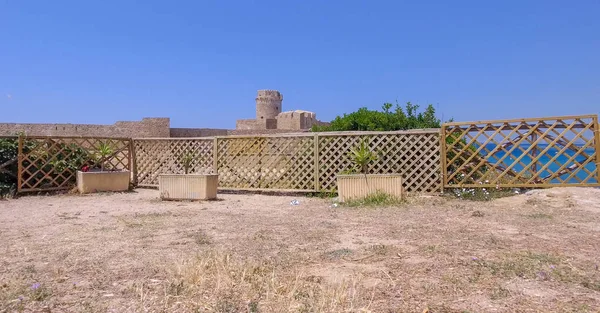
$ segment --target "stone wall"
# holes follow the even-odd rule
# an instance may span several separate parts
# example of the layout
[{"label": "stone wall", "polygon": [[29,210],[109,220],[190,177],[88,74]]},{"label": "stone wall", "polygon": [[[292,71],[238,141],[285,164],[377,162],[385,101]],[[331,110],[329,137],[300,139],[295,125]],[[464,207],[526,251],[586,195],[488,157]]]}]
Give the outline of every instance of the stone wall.
[{"label": "stone wall", "polygon": [[248,130],[261,128],[260,125],[259,121],[255,119],[241,119],[236,121],[236,129],[243,130]]},{"label": "stone wall", "polygon": [[316,121],[316,117],[315,113],[306,111],[292,111],[280,113],[277,117],[277,128],[280,129],[295,130],[310,129]]},{"label": "stone wall", "polygon": [[119,121],[112,125],[76,124],[46,124],[24,123],[0,123],[0,136],[10,136],[15,135],[21,132],[31,136],[67,136],[100,137],[136,137],[140,138],[149,137],[170,137],[170,118],[144,118],[140,121]]},{"label": "stone wall", "polygon": [[227,134],[228,135],[246,136],[259,135],[279,134],[302,133],[308,132],[311,130],[297,130],[275,129],[248,129],[244,130],[238,129],[234,129],[236,130],[229,130]]},{"label": "stone wall", "polygon": [[198,128],[170,128],[170,137],[179,138],[184,138],[205,137],[220,136],[224,136],[228,135],[229,130],[225,129],[220,129]]}]

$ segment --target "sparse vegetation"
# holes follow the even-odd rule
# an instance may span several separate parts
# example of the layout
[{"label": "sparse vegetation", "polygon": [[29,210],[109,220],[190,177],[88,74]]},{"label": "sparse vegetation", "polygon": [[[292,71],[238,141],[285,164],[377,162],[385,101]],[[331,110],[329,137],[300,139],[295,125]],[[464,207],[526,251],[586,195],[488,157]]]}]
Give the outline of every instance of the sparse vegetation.
[{"label": "sparse vegetation", "polygon": [[322,191],[318,192],[310,192],[306,194],[307,197],[311,197],[325,199],[334,198],[338,196],[337,192],[333,191]]},{"label": "sparse vegetation", "polygon": [[211,243],[212,242],[211,238],[204,230],[200,229],[193,232],[189,235],[194,241],[197,245],[207,245]]},{"label": "sparse vegetation", "polygon": [[397,198],[386,193],[378,192],[373,194],[369,195],[364,198],[360,199],[355,199],[348,201],[344,202],[344,205],[350,207],[375,207],[398,206],[402,205],[407,202],[402,199]]},{"label": "sparse vegetation", "polygon": [[496,199],[512,196],[526,192],[522,189],[506,188],[502,188],[498,187],[498,188],[444,188],[444,194],[453,197],[465,200],[474,201],[490,201]]},{"label": "sparse vegetation", "polygon": [[525,215],[526,217],[534,219],[552,219],[553,217],[552,215],[544,213],[538,212],[534,212],[536,213],[533,213]]},{"label": "sparse vegetation", "polygon": [[[160,305],[171,310],[178,310],[222,312],[344,312],[368,309],[369,302],[368,293],[363,293],[357,278],[351,277],[336,284],[320,284],[298,270],[269,262],[260,262],[244,261],[233,255],[220,251],[208,251],[196,257],[181,262],[169,273],[166,282],[148,291],[150,299],[153,293],[160,294],[166,289],[168,293],[160,298]],[[198,302],[193,299],[203,299]]]}]

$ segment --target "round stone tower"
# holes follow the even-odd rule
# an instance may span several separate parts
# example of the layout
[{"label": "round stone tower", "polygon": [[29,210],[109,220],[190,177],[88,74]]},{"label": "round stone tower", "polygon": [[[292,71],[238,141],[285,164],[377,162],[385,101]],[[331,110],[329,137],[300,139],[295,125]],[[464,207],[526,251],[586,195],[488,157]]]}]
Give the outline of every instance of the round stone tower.
[{"label": "round stone tower", "polygon": [[282,112],[282,104],[283,96],[279,91],[275,90],[258,90],[258,94],[256,100],[256,118],[258,121],[266,119],[275,119],[278,114]]}]

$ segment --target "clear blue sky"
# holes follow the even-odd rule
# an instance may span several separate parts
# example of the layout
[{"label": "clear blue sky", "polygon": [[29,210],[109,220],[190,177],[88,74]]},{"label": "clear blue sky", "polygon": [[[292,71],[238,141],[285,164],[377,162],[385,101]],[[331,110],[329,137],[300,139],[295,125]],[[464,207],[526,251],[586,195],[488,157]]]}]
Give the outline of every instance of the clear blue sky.
[{"label": "clear blue sky", "polygon": [[234,128],[236,118],[254,118],[254,98],[258,89],[278,89],[284,94],[284,110],[301,109],[316,111],[318,119],[327,120],[360,107],[379,108],[385,102],[433,103],[444,117],[462,121],[574,114],[600,113],[600,1],[312,1],[30,1],[0,0],[0,122],[112,123],[117,120],[137,120],[143,117],[170,117],[173,127],[211,127]]}]

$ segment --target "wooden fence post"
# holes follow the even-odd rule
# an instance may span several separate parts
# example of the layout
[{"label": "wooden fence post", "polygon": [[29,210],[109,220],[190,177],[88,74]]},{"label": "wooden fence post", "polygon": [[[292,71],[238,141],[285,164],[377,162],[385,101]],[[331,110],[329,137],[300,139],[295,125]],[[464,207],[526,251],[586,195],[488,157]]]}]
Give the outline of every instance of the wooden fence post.
[{"label": "wooden fence post", "polygon": [[22,184],[23,162],[24,157],[23,152],[23,136],[19,134],[18,141],[18,149],[17,160],[18,164],[17,183],[17,193],[20,193],[22,188]]},{"label": "wooden fence post", "polygon": [[444,123],[441,127],[440,132],[440,154],[441,170],[441,182],[440,191],[443,193],[445,186],[446,188],[447,182],[447,166],[446,161],[447,163],[446,157],[447,159],[446,146],[446,133],[445,126]]},{"label": "wooden fence post", "polygon": [[213,142],[213,170],[215,174],[218,174],[218,137],[214,137]]},{"label": "wooden fence post", "polygon": [[135,150],[134,139],[130,137],[129,146],[129,150],[128,154],[129,162],[129,170],[131,171],[133,178],[132,176],[133,186],[137,186],[138,182],[137,171],[137,167]]},{"label": "wooden fence post", "polygon": [[316,192],[319,192],[321,188],[320,187],[320,179],[319,174],[320,176],[319,151],[319,138],[318,134],[313,135],[314,145],[314,188]]}]

